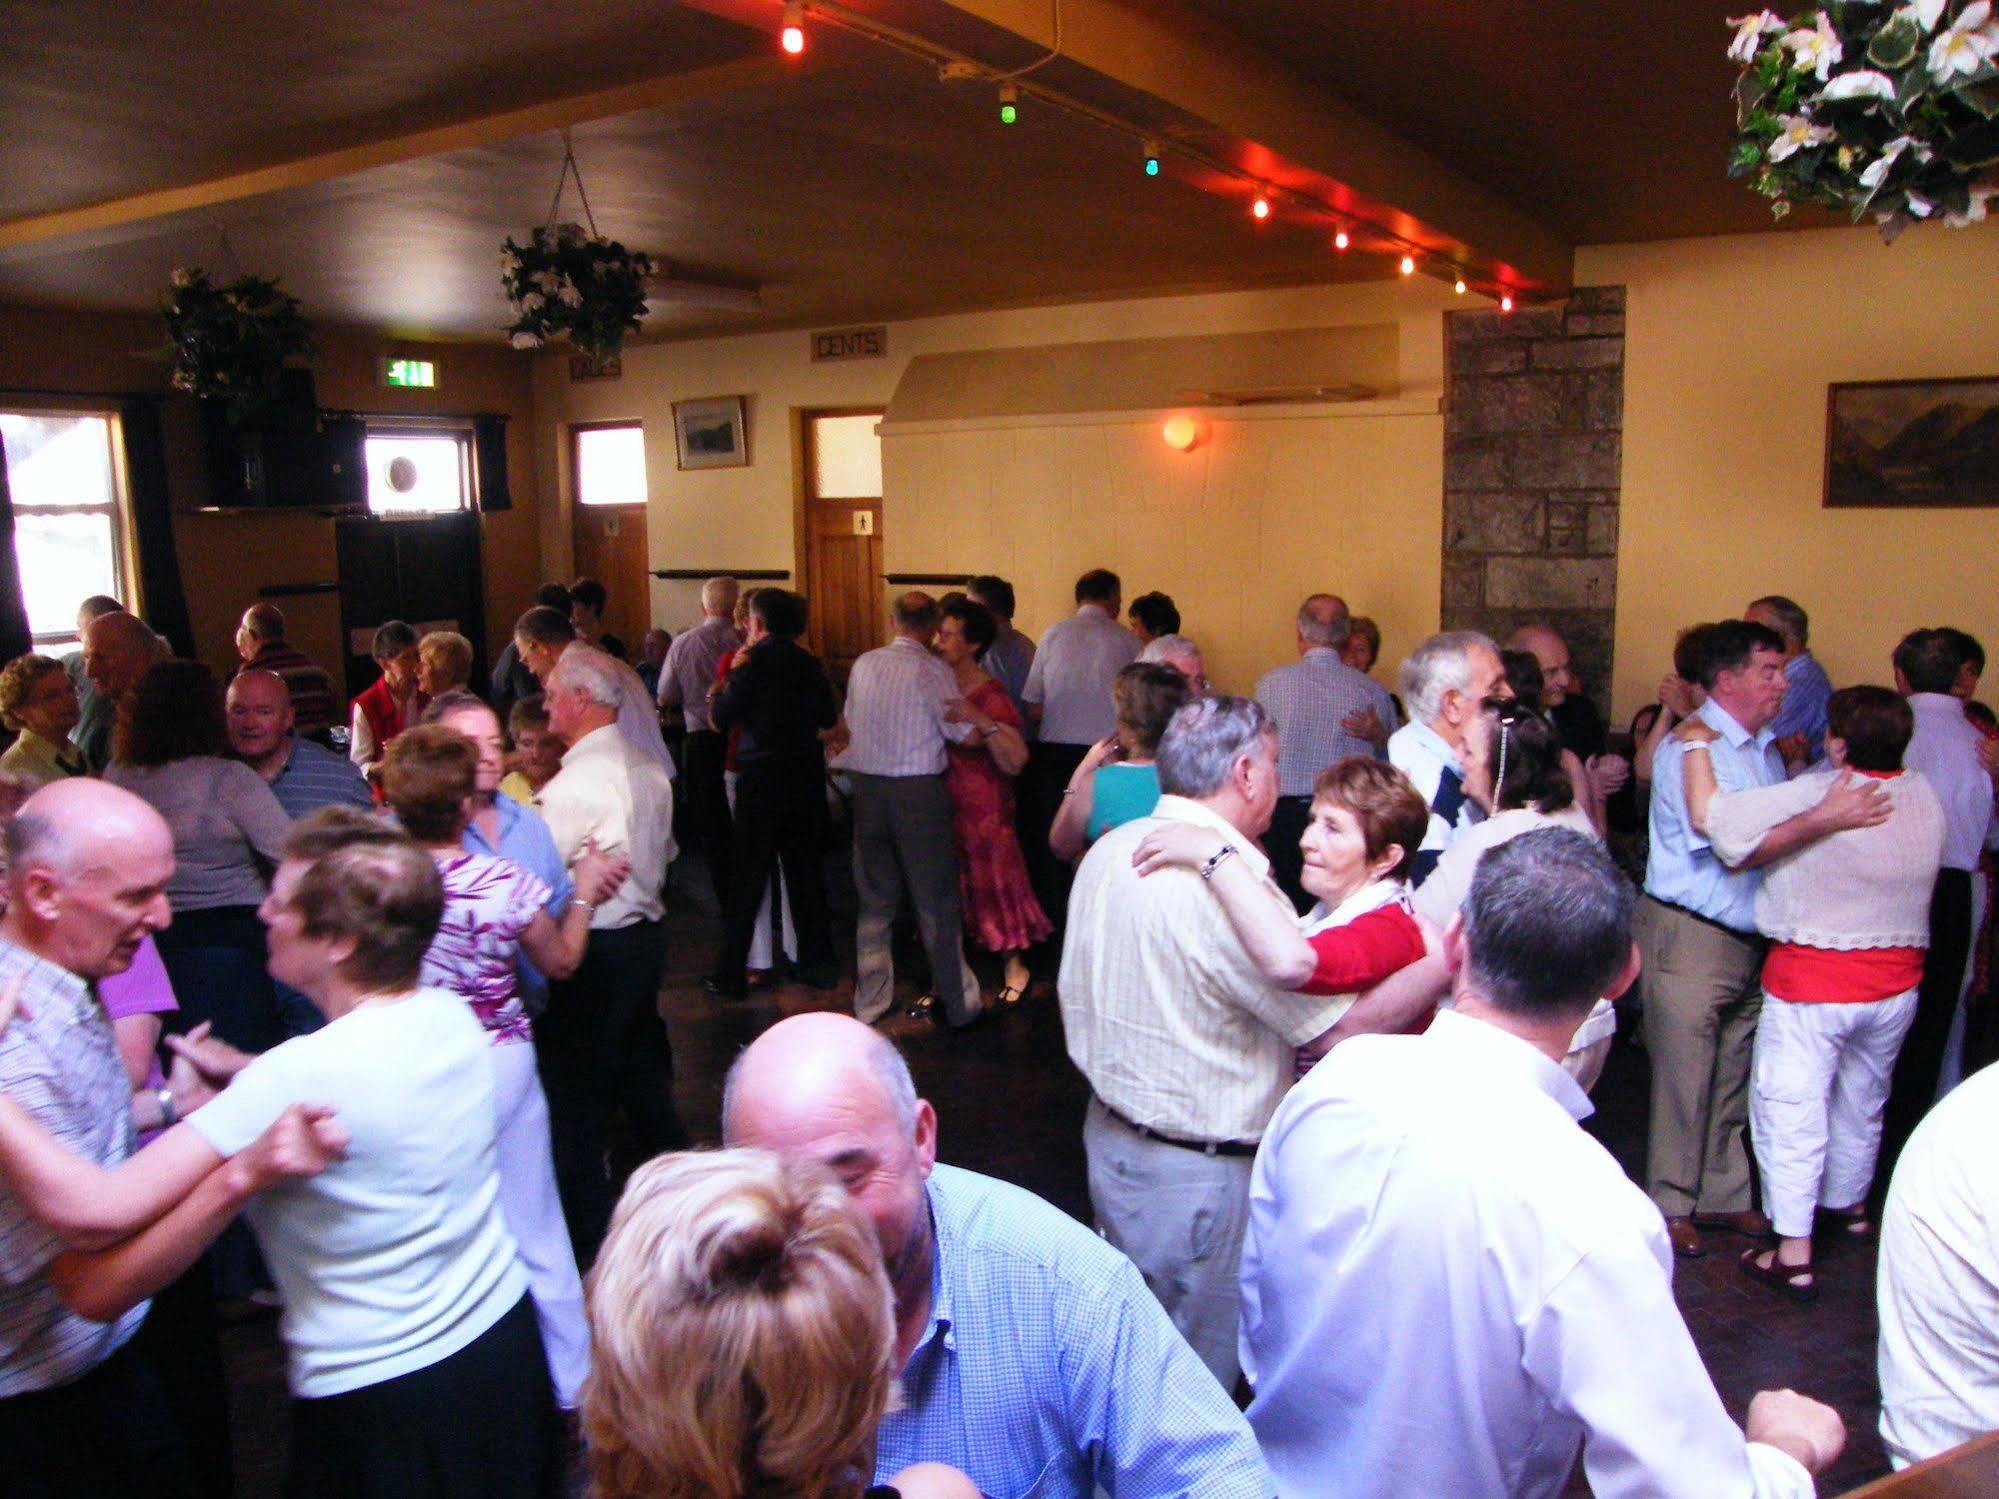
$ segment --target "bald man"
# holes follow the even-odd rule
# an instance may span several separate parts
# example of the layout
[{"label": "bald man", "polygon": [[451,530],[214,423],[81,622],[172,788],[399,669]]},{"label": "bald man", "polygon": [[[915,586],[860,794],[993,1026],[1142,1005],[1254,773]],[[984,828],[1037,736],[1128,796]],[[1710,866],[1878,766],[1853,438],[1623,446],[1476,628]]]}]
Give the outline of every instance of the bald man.
[{"label": "bald man", "polygon": [[1242,1415],[1173,1327],[1131,1262],[1101,1239],[1029,1192],[937,1161],[938,1121],[892,1044],[853,1018],[817,1012],[780,1021],[747,1049],[728,1074],[723,1110],[724,1142],[823,1163],[834,1171],[876,1231],[895,1298],[896,1351],[905,1406],[883,1419],[877,1439],[876,1481],[918,1461],[945,1462],[965,1472],[986,1494],[1035,1494],[1043,1499],[1088,1499],[1099,1487],[1122,1498],[1192,1494],[1264,1499],[1275,1489]]},{"label": "bald man", "polygon": [[122,610],[97,616],[83,628],[84,670],[94,690],[73,737],[93,772],[101,772],[110,759],[112,730],[119,702],[152,665],[169,658],[168,645],[140,619]]},{"label": "bald man", "polygon": [[1541,668],[1543,684],[1540,708],[1555,725],[1564,746],[1583,762],[1598,807],[1623,787],[1630,775],[1630,762],[1622,756],[1606,753],[1607,733],[1604,719],[1573,669],[1571,654],[1563,637],[1547,624],[1531,623],[1516,630],[1507,643],[1507,649],[1531,653]]},{"label": "bald man", "polygon": [[[143,940],[172,920],[165,892],[174,869],[173,837],[164,821],[138,797],[100,782],[80,778],[49,784],[27,800],[5,830],[8,904],[0,923],[0,994],[17,990],[20,1007],[0,1038],[0,1092],[70,1150],[101,1167],[116,1166],[132,1152],[136,1128],[173,1123],[173,1090],[136,1096],[93,984],[127,969]],[[93,1321],[68,1309],[50,1272],[67,1247],[60,1235],[34,1219],[6,1184],[0,1181],[0,1451],[5,1451],[6,1491],[57,1495],[186,1493],[186,1460],[151,1361],[129,1345],[148,1313],[145,1302],[108,1322]]]},{"label": "bald man", "polygon": [[344,805],[370,811],[375,803],[364,778],[348,758],[298,735],[294,705],[285,680],[275,672],[253,667],[239,671],[229,684],[226,697],[226,723],[231,753],[260,774],[288,815],[295,820],[325,805]]},{"label": "bald man", "polygon": [[328,673],[286,640],[286,619],[282,611],[269,602],[260,602],[245,609],[234,640],[244,670],[259,669],[275,673],[287,686],[297,729],[304,734],[315,734],[345,721],[345,706]]}]

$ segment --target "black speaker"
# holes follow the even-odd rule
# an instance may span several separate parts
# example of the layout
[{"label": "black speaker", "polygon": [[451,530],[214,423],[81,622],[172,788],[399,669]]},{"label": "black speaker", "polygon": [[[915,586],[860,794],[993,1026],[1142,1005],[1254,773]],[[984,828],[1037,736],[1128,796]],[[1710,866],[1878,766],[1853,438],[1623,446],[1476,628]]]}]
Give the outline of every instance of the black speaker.
[{"label": "black speaker", "polygon": [[233,423],[223,402],[205,403],[203,412],[212,504],[227,508],[329,508],[366,503],[366,477],[361,455],[361,423],[357,417],[319,412],[311,371],[286,369],[277,396],[247,419]]}]

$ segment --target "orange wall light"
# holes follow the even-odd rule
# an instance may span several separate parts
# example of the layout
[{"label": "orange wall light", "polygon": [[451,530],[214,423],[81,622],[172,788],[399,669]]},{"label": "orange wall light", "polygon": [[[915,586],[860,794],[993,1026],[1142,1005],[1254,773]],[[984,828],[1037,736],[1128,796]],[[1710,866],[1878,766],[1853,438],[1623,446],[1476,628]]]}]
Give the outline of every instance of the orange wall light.
[{"label": "orange wall light", "polygon": [[1184,414],[1177,414],[1168,418],[1163,425],[1162,434],[1167,445],[1178,452],[1188,452],[1198,447],[1207,440],[1209,433],[1208,423],[1197,417]]}]

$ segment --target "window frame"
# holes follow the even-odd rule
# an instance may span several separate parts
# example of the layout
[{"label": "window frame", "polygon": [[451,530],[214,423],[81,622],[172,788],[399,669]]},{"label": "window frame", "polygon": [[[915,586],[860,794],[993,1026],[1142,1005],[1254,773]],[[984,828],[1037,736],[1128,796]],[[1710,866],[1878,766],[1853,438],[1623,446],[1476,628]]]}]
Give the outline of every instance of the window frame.
[{"label": "window frame", "polygon": [[646,495],[638,500],[604,501],[585,501],[582,496],[581,479],[582,437],[584,433],[611,430],[634,430],[640,434],[643,472],[643,446],[645,427],[642,418],[619,419],[573,422],[569,424],[569,458],[568,473],[570,497],[574,508],[594,511],[624,509],[643,509],[650,501],[649,470],[646,474]]},{"label": "window frame", "polygon": [[[7,490],[11,512],[17,522],[24,515],[108,514],[111,524],[113,594],[130,612],[143,613],[136,570],[137,538],[131,504],[121,409],[117,403],[78,396],[54,396],[0,391],[0,412],[29,416],[100,420],[104,423],[112,494],[108,503],[41,505],[15,498],[10,481]],[[65,630],[30,634],[33,650],[44,654],[82,645],[72,620]],[[17,568],[20,560],[18,523],[15,527],[14,555]]]},{"label": "window frame", "polygon": [[[387,521],[422,520],[477,511],[477,429],[472,418],[442,416],[361,414],[365,513],[372,519]],[[377,507],[372,483],[367,474],[367,442],[376,437],[448,439],[455,442],[459,451],[459,505],[451,510]]]}]

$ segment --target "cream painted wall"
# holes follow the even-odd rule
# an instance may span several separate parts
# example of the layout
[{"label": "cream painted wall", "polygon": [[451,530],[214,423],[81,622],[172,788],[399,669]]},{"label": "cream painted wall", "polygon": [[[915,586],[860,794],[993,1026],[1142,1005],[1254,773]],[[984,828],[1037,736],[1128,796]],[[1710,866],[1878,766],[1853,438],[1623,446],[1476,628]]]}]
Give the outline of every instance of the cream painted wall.
[{"label": "cream painted wall", "polygon": [[[1022,598],[1021,627],[1035,634],[1064,612],[1075,573],[1092,564],[1118,568],[1132,591],[1163,587],[1180,601],[1190,630],[1213,641],[1230,684],[1246,686],[1255,665],[1283,657],[1287,617],[1303,591],[1333,587],[1382,620],[1392,653],[1435,625],[1439,574],[1442,311],[1456,300],[1447,287],[1419,282],[1291,289],[1018,309],[891,324],[888,359],[811,365],[806,331],[630,347],[619,382],[571,383],[564,356],[538,359],[535,376],[540,492],[562,498],[543,512],[541,541],[548,572],[561,573],[570,550],[568,424],[638,418],[647,428],[651,567],[794,567],[795,413],[806,408],[885,405],[910,357],[930,352],[1148,337],[1389,323],[1399,330],[1401,396],[1428,400],[1432,413],[1218,424],[1213,442],[1173,464],[1151,421],[1120,419],[1088,427],[1012,428],[998,480],[1017,531],[1010,555],[986,533],[948,541],[970,518],[971,475],[958,474],[939,505],[934,447],[921,478],[898,459],[885,477],[884,555],[889,572],[1009,567]],[[737,392],[748,395],[750,466],[681,474],[675,465],[670,408],[675,401]],[[696,618],[695,585],[653,583],[654,620],[677,631]]]},{"label": "cream painted wall", "polygon": [[1888,247],[1866,228],[1587,248],[1578,253],[1577,283],[1627,287],[1627,349],[1614,696],[1618,713],[1627,716],[1646,700],[1668,665],[1673,637],[1685,623],[1737,613],[1750,598],[1772,591],[1795,597],[1812,615],[1812,644],[1836,682],[1889,681],[1888,653],[1907,628],[1954,623],[1999,651],[1999,510],[1825,510],[1821,506],[1827,384],[1844,381],[1999,374],[1999,222],[1961,231],[1922,225]]}]

